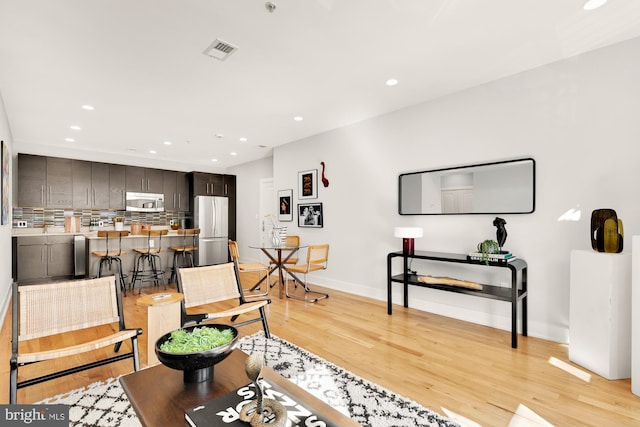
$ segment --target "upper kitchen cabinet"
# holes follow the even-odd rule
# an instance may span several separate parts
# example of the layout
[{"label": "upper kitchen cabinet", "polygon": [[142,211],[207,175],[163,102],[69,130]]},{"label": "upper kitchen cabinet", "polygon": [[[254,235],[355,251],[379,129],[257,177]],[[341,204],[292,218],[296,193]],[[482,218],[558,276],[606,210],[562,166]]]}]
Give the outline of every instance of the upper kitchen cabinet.
[{"label": "upper kitchen cabinet", "polygon": [[177,184],[177,190],[178,198],[177,203],[176,210],[181,211],[189,211],[190,201],[190,197],[189,180],[188,173],[184,172],[176,172]]},{"label": "upper kitchen cabinet", "polygon": [[189,184],[186,172],[163,171],[163,187],[165,210],[172,211],[189,211]]},{"label": "upper kitchen cabinet", "polygon": [[117,164],[109,164],[109,209],[124,210],[126,206],[126,166]]},{"label": "upper kitchen cabinet", "polygon": [[46,157],[23,154],[18,154],[18,206],[25,207],[43,207],[45,203],[46,173]]},{"label": "upper kitchen cabinet", "polygon": [[71,207],[73,197],[71,160],[58,158],[19,154],[18,159],[18,205],[22,207]]},{"label": "upper kitchen cabinet", "polygon": [[77,160],[72,160],[72,178],[73,200],[73,208],[87,208],[108,209],[110,193],[109,188],[109,165],[105,163],[90,162]]},{"label": "upper kitchen cabinet", "polygon": [[224,175],[223,178],[223,191],[224,193],[222,195],[230,197],[235,197],[236,193],[236,176],[234,175]]},{"label": "upper kitchen cabinet", "polygon": [[126,191],[134,192],[163,193],[163,171],[158,169],[145,168],[132,166],[126,166]]},{"label": "upper kitchen cabinet", "polygon": [[92,165],[92,207],[95,208],[108,209],[110,206],[110,164],[93,162]]},{"label": "upper kitchen cabinet", "polygon": [[212,174],[199,172],[192,172],[192,181],[193,195],[195,196],[200,195],[225,196],[229,197],[235,194],[235,176],[231,175]]},{"label": "upper kitchen cabinet", "polygon": [[76,160],[72,160],[72,184],[73,204],[73,208],[91,208],[91,199],[92,173],[91,162]]},{"label": "upper kitchen cabinet", "polygon": [[52,157],[47,157],[46,163],[47,177],[47,182],[46,207],[53,207],[67,208],[72,207],[73,196],[72,185],[72,160]]}]

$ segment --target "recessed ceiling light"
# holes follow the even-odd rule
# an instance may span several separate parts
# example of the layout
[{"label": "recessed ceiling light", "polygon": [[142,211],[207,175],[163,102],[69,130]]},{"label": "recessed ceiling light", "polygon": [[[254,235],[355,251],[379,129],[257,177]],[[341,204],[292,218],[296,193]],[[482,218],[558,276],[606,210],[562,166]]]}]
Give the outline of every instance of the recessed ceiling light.
[{"label": "recessed ceiling light", "polygon": [[392,78],[386,81],[386,85],[389,86],[395,86],[400,82],[396,79]]},{"label": "recessed ceiling light", "polygon": [[80,127],[76,125],[72,125],[71,127],[70,125],[70,129],[79,131],[80,130],[82,129]]},{"label": "recessed ceiling light", "polygon": [[94,110],[94,107],[90,105],[83,105],[81,108],[85,110],[92,111]]},{"label": "recessed ceiling light", "polygon": [[302,121],[305,119],[301,116],[295,116],[294,119],[296,121]]},{"label": "recessed ceiling light", "polygon": [[246,142],[247,140],[247,138],[245,137],[240,137],[239,140],[241,142]]},{"label": "recessed ceiling light", "polygon": [[129,151],[134,152],[138,150],[135,148],[128,148],[127,151]]},{"label": "recessed ceiling light", "polygon": [[170,141],[164,141],[163,144],[169,146],[167,145],[172,145],[172,142]]},{"label": "recessed ceiling light", "polygon": [[218,134],[215,134],[215,137],[220,139],[223,138],[224,138],[224,134],[220,133],[216,133]]},{"label": "recessed ceiling light", "polygon": [[75,139],[71,138],[65,138],[65,141],[70,142],[75,142]]},{"label": "recessed ceiling light", "polygon": [[230,152],[231,157],[232,156],[236,156],[238,154],[235,152]]},{"label": "recessed ceiling light", "polygon": [[155,154],[158,152],[155,150],[149,150],[149,153],[151,154]]},{"label": "recessed ceiling light", "polygon": [[218,159],[212,158],[214,159],[211,159],[212,162],[218,162]]},{"label": "recessed ceiling light", "polygon": [[602,6],[606,3],[607,0],[588,0],[583,7],[584,10],[593,10],[598,8]]}]

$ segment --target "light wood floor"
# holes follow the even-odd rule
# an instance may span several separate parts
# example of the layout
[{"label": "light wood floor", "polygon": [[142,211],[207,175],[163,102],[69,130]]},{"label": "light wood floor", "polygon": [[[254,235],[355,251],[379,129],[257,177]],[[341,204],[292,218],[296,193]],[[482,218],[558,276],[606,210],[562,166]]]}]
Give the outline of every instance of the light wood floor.
[{"label": "light wood floor", "polygon": [[[279,299],[275,287],[271,294],[272,301],[268,313],[271,332],[363,377],[420,403],[443,415],[443,407],[486,427],[506,427],[521,404],[556,426],[640,426],[640,398],[630,392],[630,380],[609,381],[593,374],[589,383],[551,364],[551,357],[569,364],[567,346],[533,338],[519,337],[519,349],[510,348],[510,333],[395,305],[393,316],[386,315],[386,302],[329,290],[331,297],[314,304],[293,300]],[[45,383],[19,390],[18,402],[27,403],[87,385],[93,382],[127,373],[132,370],[131,360],[126,360]],[[8,402],[8,390],[10,343],[10,312],[1,329],[0,402]],[[124,299],[127,327],[140,327],[146,329],[146,309],[135,305],[136,295],[129,294]],[[240,328],[241,335],[248,335],[261,329],[259,323]],[[146,336],[142,335],[140,345],[142,364],[146,363]],[[39,364],[20,369],[25,374],[42,369]],[[72,365],[79,362],[77,358],[67,362]]]}]

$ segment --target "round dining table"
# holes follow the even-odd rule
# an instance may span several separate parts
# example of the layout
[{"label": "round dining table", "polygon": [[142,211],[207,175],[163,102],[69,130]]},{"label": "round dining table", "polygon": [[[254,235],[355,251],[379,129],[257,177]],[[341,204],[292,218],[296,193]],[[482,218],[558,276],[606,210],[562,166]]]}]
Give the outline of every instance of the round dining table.
[{"label": "round dining table", "polygon": [[279,286],[279,298],[283,298],[284,279],[287,274],[298,283],[304,286],[304,282],[292,273],[286,270],[285,265],[286,261],[296,254],[299,249],[305,248],[309,245],[288,246],[283,244],[279,245],[266,244],[268,245],[249,245],[250,248],[255,249],[259,249],[270,259],[272,266],[269,271],[267,276],[260,279],[253,288],[258,288],[264,280],[276,270],[278,270]]}]

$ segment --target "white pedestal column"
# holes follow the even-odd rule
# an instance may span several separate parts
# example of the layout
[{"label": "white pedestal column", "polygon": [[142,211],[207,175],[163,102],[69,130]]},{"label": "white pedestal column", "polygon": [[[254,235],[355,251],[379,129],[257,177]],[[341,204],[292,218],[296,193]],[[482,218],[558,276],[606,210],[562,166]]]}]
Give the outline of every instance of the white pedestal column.
[{"label": "white pedestal column", "polygon": [[632,358],[632,363],[631,384],[633,393],[640,396],[640,236],[632,236],[632,292],[631,302],[632,320],[632,348],[631,352]]},{"label": "white pedestal column", "polygon": [[573,250],[571,254],[570,289],[569,359],[607,379],[617,379],[630,378],[631,374],[631,257],[628,252],[616,254],[579,250]]}]

